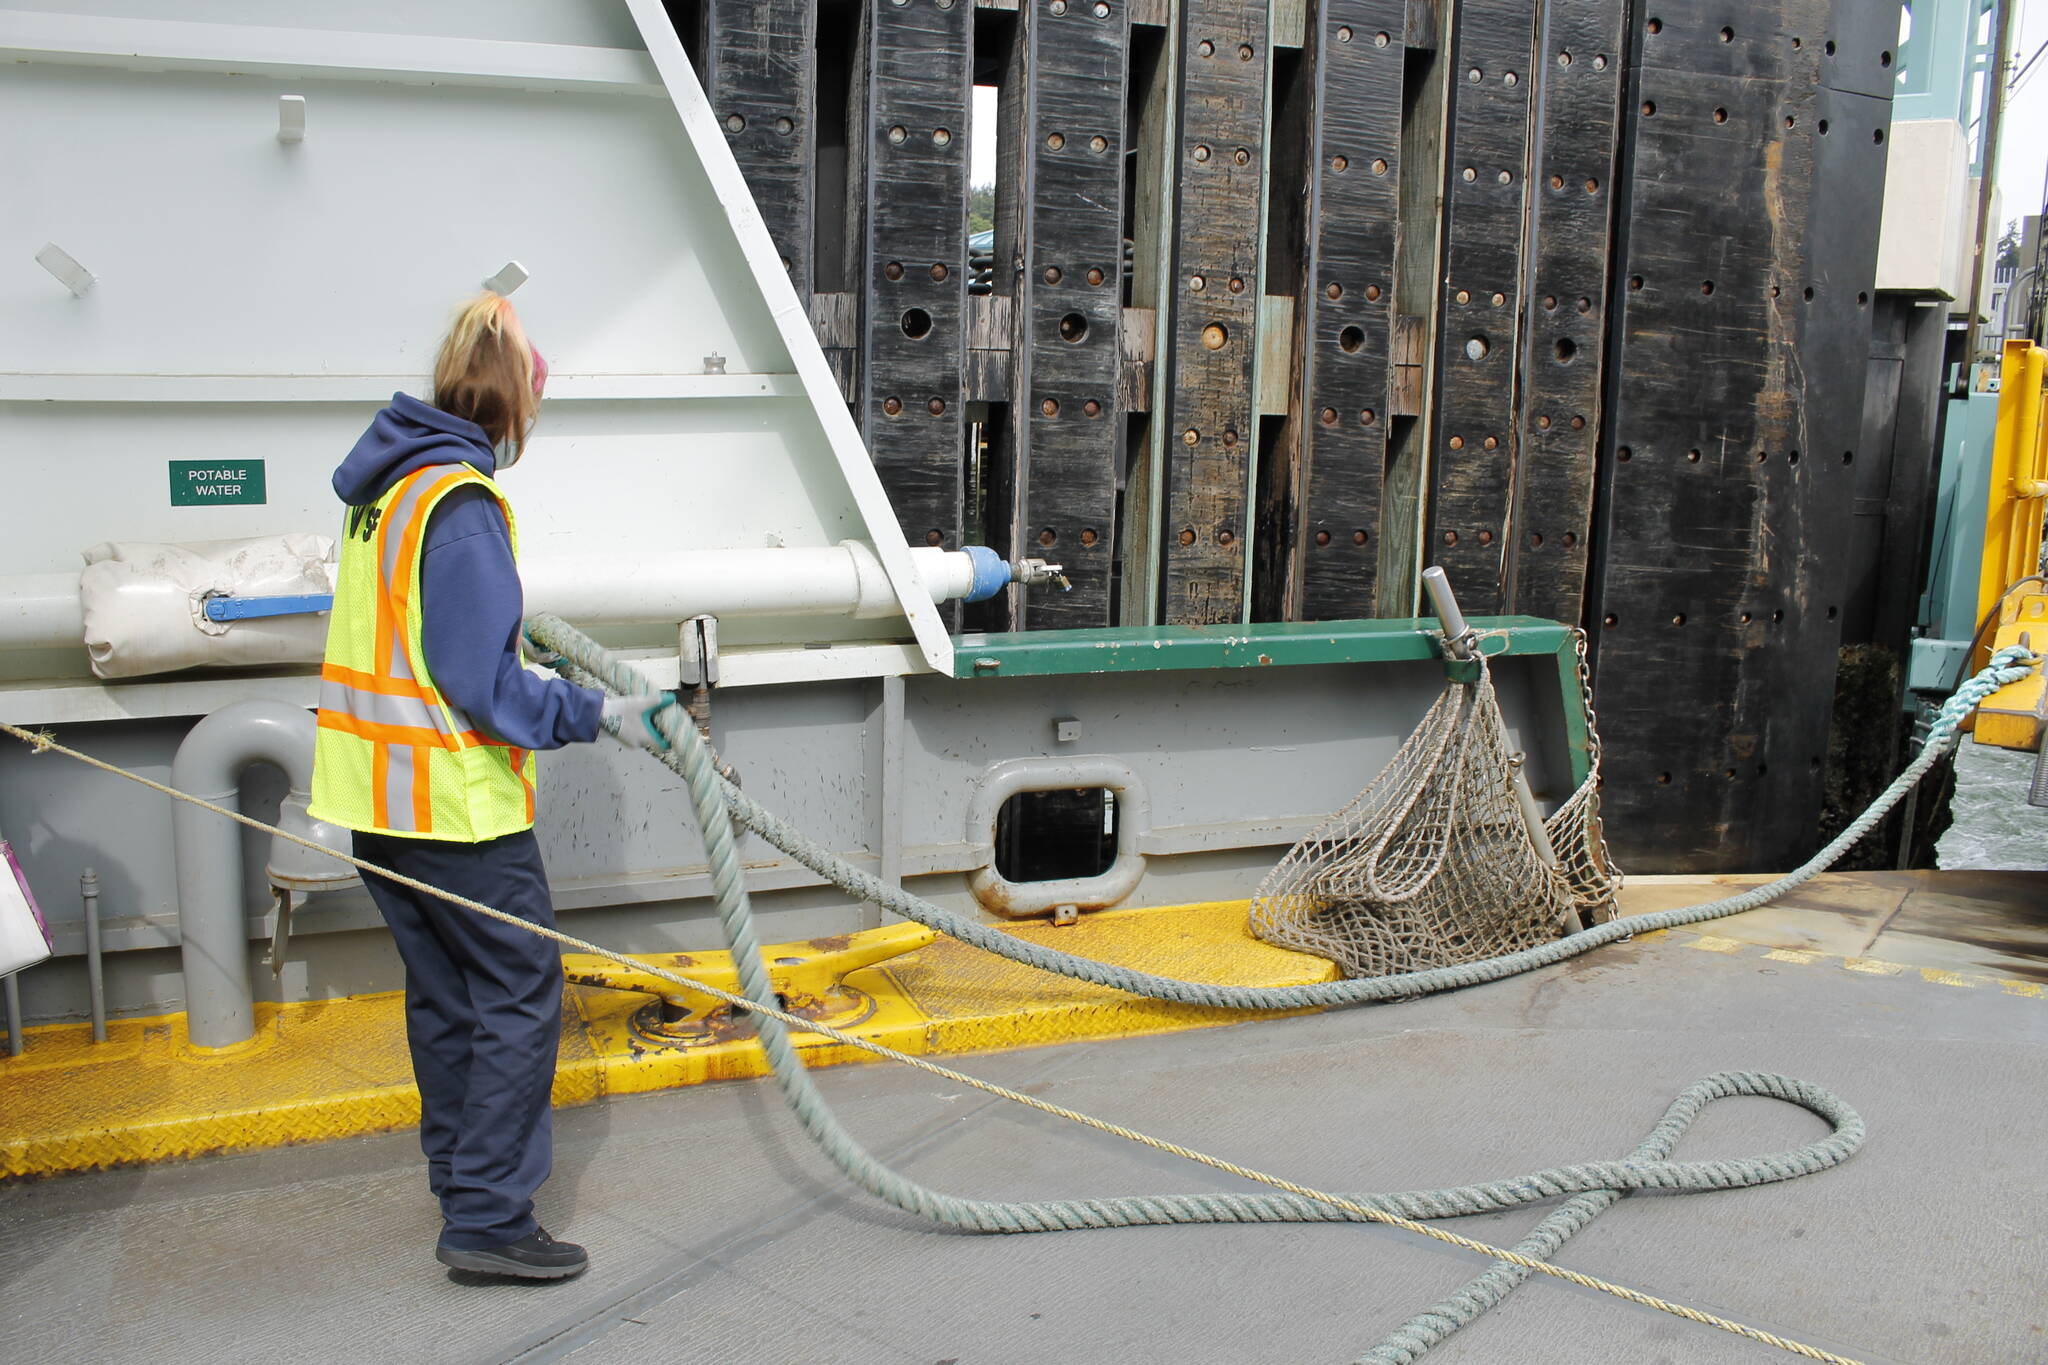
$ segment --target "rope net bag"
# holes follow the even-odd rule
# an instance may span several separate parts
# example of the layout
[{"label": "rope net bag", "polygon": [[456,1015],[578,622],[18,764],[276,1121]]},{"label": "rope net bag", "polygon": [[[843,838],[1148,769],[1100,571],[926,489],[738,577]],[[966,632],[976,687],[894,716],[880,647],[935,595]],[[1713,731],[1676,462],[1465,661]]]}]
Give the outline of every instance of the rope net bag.
[{"label": "rope net bag", "polygon": [[1556,862],[1547,861],[1526,825],[1515,787],[1521,756],[1510,741],[1483,653],[1474,649],[1467,666],[1476,669],[1476,681],[1450,683],[1387,765],[1359,795],[1298,843],[1265,879],[1251,902],[1250,929],[1265,942],[1329,958],[1352,977],[1391,975],[1487,959],[1552,941],[1562,934],[1611,917],[1620,877],[1605,849],[1599,814],[1600,753],[1588,704],[1588,778],[1543,824]]}]

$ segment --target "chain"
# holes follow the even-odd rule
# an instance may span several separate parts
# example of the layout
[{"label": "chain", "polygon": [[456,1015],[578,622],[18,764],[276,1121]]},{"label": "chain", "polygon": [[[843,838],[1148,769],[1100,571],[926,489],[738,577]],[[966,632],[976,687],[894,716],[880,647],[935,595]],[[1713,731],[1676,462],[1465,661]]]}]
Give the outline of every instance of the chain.
[{"label": "chain", "polygon": [[1588,816],[1589,828],[1601,868],[1612,880],[1612,891],[1617,897],[1624,884],[1624,875],[1614,861],[1605,838],[1604,823],[1599,807],[1599,792],[1604,782],[1603,749],[1599,733],[1589,662],[1588,636],[1583,628],[1575,626],[1570,631],[1575,653],[1586,730],[1589,774],[1593,789]]}]

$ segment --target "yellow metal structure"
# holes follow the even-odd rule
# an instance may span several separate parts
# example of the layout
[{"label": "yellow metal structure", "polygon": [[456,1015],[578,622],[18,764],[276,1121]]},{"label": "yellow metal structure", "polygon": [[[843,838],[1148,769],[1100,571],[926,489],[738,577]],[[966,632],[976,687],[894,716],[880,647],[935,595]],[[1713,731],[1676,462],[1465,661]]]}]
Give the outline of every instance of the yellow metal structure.
[{"label": "yellow metal structure", "polygon": [[[203,1055],[188,1044],[182,1015],[109,1022],[109,1042],[95,1045],[85,1024],[29,1029],[24,1056],[0,1059],[0,1178],[142,1163],[389,1131],[418,1123],[419,1105],[406,1044],[402,992],[258,1008],[256,1039],[231,1055]],[[908,925],[856,935],[764,947],[780,987],[821,1000],[820,1019],[905,1052],[922,1055],[1015,1048],[1215,1026],[1263,1016],[1149,1000],[1039,972]],[[603,986],[570,985],[553,1099],[558,1106],[715,1080],[765,1075],[767,1066],[749,1023],[722,1010],[665,1028],[659,1014],[672,985],[604,963],[616,976]],[[1245,985],[1287,985],[1334,979],[1333,964],[1260,943],[1246,932],[1247,902],[1222,902],[1097,914],[1068,929],[1042,924],[1006,926],[1006,932],[1089,956],[1182,977]],[[821,1036],[799,1034],[795,1041],[808,1066],[874,1059]],[[680,969],[709,981],[730,982],[730,958],[707,952]]]},{"label": "yellow metal structure", "polygon": [[[2038,662],[2028,677],[1999,689],[1982,703],[1976,717],[1974,737],[1979,744],[2030,751],[2038,749],[2048,725],[2048,677]],[[2010,645],[2022,645],[2037,654],[2048,654],[2048,590],[2013,594],[2003,602],[1991,646],[1994,650]]]},{"label": "yellow metal structure", "polygon": [[[2048,595],[2013,591],[2039,575],[2048,492],[2048,364],[2048,352],[2028,339],[2007,341],[2003,350],[1999,407],[1991,465],[1977,609],[1979,621],[1995,620],[1996,629],[1979,642],[1971,661],[1971,668],[1982,668],[1994,650],[2012,644],[2026,645],[2038,654],[2048,651]],[[2006,748],[2032,750],[2039,746],[2048,711],[2042,666],[2037,665],[2029,677],[2008,685],[1986,700],[1974,720],[1975,742]]]},{"label": "yellow metal structure", "polygon": [[[188,1045],[182,1016],[110,1021],[108,1042],[95,1045],[83,1024],[31,1028],[24,1056],[0,1059],[0,1179],[193,1157],[396,1130],[418,1123],[419,1105],[406,1044],[403,995],[392,993],[284,1005],[258,1004],[257,1038],[230,1055],[202,1054]],[[905,950],[921,929],[902,928],[765,948],[764,953],[798,995],[845,992],[866,1002],[846,1031],[915,1056],[988,1051],[1196,1029],[1273,1016],[1153,1001],[1047,974],[942,937]],[[1966,956],[1918,964],[1864,956],[1894,919],[1920,924],[1925,910],[1904,910],[1916,874],[1830,874],[1801,889],[1796,901],[1717,923],[1717,934],[1651,934],[1722,953],[2047,999],[2043,987]],[[651,1003],[634,986],[569,986],[553,1101],[564,1108],[618,1095],[766,1074],[766,1062],[747,1021],[714,1012],[695,1027],[662,1034],[647,1025],[670,983],[660,982]],[[1251,986],[1293,985],[1334,979],[1333,964],[1256,941],[1246,930],[1248,903],[1239,901],[1106,912],[1065,928],[1040,923],[1005,926],[1005,932],[1089,957],[1181,978]],[[1629,914],[1691,902],[1757,879],[1644,878],[1623,892]],[[813,1033],[794,1040],[809,1067],[874,1060],[870,1054]],[[1975,890],[2003,905],[2036,895],[2029,883]],[[711,976],[724,955],[702,954],[685,971]],[[1899,945],[1927,944],[1908,933]]]},{"label": "yellow metal structure", "polygon": [[[843,1028],[842,1017],[862,1012],[863,993],[844,984],[849,974],[927,946],[938,936],[935,931],[909,921],[890,927],[767,949],[770,975],[784,1009]],[[656,1017],[664,1032],[702,1032],[732,1010],[717,997],[686,990],[650,973],[633,971],[614,960],[592,954],[566,953],[562,958],[566,979],[573,984],[652,995],[662,1002]],[[728,952],[639,955],[635,959],[734,993],[742,992],[738,971]]]},{"label": "yellow metal structure", "polygon": [[[2048,384],[2048,352],[2028,340],[2013,340],[2004,345],[1999,406],[1991,468],[1977,612],[1980,621],[1990,616],[2010,586],[2038,572],[2043,537],[2044,506],[2048,506],[2048,420],[2044,420],[2044,384]],[[1972,669],[1981,668],[1989,655],[1989,646],[1972,659]]]}]

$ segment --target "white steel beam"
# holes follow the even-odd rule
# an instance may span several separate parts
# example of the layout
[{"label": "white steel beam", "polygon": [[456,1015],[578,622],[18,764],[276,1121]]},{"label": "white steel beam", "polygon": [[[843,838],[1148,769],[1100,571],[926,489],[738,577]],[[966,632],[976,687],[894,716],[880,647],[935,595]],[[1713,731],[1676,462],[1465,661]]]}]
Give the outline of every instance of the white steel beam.
[{"label": "white steel beam", "polygon": [[646,53],[623,49],[423,35],[70,15],[0,9],[0,60],[109,67],[143,71],[195,71],[280,77],[507,88],[540,91],[613,92],[657,97],[665,92]]},{"label": "white steel beam", "polygon": [[[383,402],[395,391],[419,389],[424,376],[360,374],[152,374],[0,372],[0,402],[165,403],[252,403]],[[547,382],[548,402],[773,398],[806,399],[809,394],[795,374],[552,374]]]},{"label": "white steel beam", "polygon": [[[319,678],[310,668],[304,672],[221,676],[201,672],[111,683],[94,680],[40,680],[0,683],[0,719],[18,726],[200,716],[247,697],[267,697],[310,708],[318,704]],[[858,678],[899,676],[927,672],[927,665],[915,644],[855,641],[821,647],[745,646],[721,649],[721,691]],[[656,651],[628,651],[624,653],[652,684],[664,689],[678,686],[678,660],[673,648]]]},{"label": "white steel beam", "polygon": [[874,546],[928,663],[937,672],[951,674],[954,648],[943,621],[912,562],[910,550],[868,452],[828,366],[809,318],[808,300],[800,300],[661,0],[625,0],[700,162],[811,401]]}]

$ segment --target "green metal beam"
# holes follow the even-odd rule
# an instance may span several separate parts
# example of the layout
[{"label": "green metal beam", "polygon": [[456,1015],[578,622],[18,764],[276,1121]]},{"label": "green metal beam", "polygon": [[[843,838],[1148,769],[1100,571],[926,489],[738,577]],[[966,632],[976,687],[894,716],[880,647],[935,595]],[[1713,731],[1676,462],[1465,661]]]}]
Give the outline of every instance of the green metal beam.
[{"label": "green metal beam", "polygon": [[[964,635],[956,640],[955,675],[959,678],[1040,676],[1175,670],[1201,670],[1313,664],[1427,661],[1439,659],[1440,632],[1435,620],[1370,620],[1239,625],[1126,627],[1086,630]],[[1540,655],[1570,652],[1570,634],[1564,626],[1529,616],[1472,618],[1487,655]]]}]

